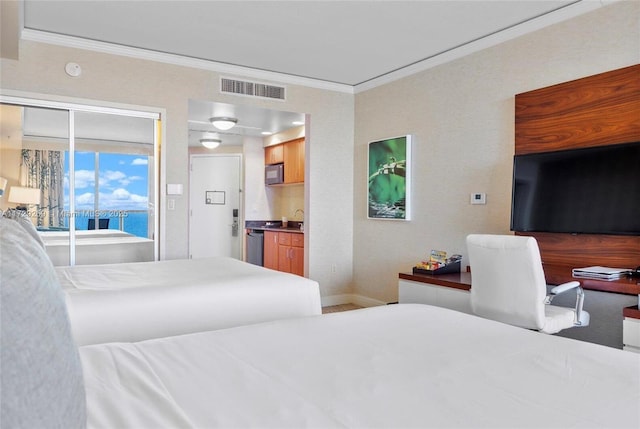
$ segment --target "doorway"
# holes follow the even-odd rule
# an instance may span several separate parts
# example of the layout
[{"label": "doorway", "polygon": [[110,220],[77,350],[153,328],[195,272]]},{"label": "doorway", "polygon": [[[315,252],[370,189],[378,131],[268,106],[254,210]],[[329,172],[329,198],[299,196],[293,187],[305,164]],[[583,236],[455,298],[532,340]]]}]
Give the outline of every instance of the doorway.
[{"label": "doorway", "polygon": [[242,232],[240,214],[242,213],[241,196],[242,159],[240,154],[217,154],[215,155],[190,155],[190,169],[191,169],[189,190],[190,206],[189,237],[189,258],[220,257],[230,257],[242,260]]}]

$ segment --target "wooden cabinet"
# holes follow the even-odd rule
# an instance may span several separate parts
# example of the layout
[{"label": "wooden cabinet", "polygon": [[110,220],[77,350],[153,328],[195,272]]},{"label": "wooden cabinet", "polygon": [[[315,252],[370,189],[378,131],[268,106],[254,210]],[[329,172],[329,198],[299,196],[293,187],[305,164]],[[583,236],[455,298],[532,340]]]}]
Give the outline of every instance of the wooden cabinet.
[{"label": "wooden cabinet", "polygon": [[271,269],[278,270],[278,252],[279,254],[278,232],[270,231],[265,231],[264,236],[264,247],[263,264],[265,268],[269,268]]},{"label": "wooden cabinet", "polygon": [[305,138],[299,138],[275,145],[265,147],[265,165],[269,165],[283,163],[284,167],[284,184],[304,183],[305,167]]},{"label": "wooden cabinet", "polygon": [[283,144],[274,145],[265,147],[265,164],[268,165],[282,163],[284,162],[284,149]]},{"label": "wooden cabinet", "polygon": [[304,275],[304,235],[299,233],[265,231],[264,248],[264,267],[295,274],[302,276]]},{"label": "wooden cabinet", "polygon": [[293,140],[283,144],[284,146],[284,183],[304,183],[305,157],[305,139],[303,138]]},{"label": "wooden cabinet", "polygon": [[302,276],[304,275],[304,237],[302,234],[294,233],[288,233],[280,232],[278,235],[279,248],[278,253],[278,270],[295,274]]}]

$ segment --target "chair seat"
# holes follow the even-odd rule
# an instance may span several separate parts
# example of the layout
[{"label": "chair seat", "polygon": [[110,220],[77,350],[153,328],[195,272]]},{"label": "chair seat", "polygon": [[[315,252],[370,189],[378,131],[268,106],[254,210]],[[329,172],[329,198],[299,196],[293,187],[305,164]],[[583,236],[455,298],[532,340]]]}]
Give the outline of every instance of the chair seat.
[{"label": "chair seat", "polygon": [[[553,334],[568,328],[574,327],[575,321],[575,309],[551,305],[545,305],[545,324],[540,331],[549,334]],[[589,315],[586,311],[582,311],[581,318],[583,322],[586,320],[588,325]]]}]

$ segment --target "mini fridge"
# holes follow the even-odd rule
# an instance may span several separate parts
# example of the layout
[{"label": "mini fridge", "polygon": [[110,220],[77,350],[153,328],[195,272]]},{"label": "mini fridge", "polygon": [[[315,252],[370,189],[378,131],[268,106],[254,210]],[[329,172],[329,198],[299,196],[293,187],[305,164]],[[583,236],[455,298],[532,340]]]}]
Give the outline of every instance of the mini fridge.
[{"label": "mini fridge", "polygon": [[247,262],[256,265],[263,266],[264,233],[264,231],[258,230],[250,230],[247,234],[246,240],[247,244]]}]

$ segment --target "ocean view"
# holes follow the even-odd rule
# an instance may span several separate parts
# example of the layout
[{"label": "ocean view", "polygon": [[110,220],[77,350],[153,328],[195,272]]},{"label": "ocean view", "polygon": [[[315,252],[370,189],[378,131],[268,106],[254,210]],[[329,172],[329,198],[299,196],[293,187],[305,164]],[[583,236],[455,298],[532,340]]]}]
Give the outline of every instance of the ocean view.
[{"label": "ocean view", "polygon": [[[148,214],[146,211],[142,212],[127,212],[125,211],[122,219],[124,223],[123,228],[124,231],[133,235],[141,237],[148,238]],[[80,213],[75,216],[76,230],[87,230],[88,228],[89,219],[93,219],[94,217],[91,212],[87,212],[86,214]],[[119,216],[115,215],[111,216],[101,215],[99,219],[109,219],[109,229],[119,230]],[[64,227],[68,228],[69,226],[67,217],[65,218]]]}]

